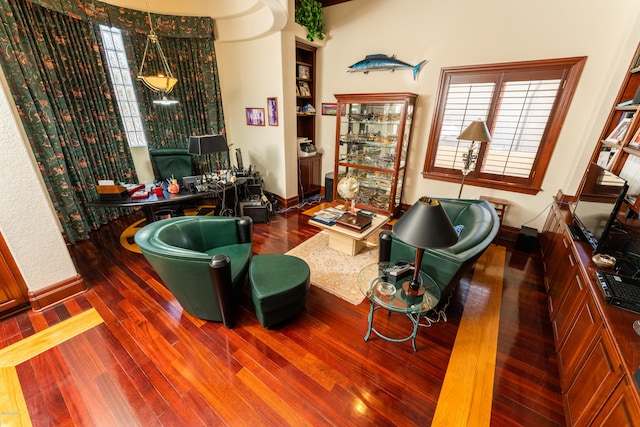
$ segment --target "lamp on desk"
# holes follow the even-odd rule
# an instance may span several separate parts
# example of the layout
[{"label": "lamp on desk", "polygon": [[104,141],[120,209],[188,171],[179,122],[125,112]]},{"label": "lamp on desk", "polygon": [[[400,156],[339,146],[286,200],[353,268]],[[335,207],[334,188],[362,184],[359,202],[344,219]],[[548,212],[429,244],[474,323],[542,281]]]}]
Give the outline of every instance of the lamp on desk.
[{"label": "lamp on desk", "polygon": [[218,153],[224,152],[228,152],[229,148],[224,135],[205,135],[203,136],[190,136],[189,139],[188,153],[192,155],[197,155],[216,154],[216,168],[222,170]]},{"label": "lamp on desk", "polygon": [[412,280],[403,284],[403,289],[408,295],[419,296],[425,292],[419,276],[424,250],[428,248],[443,248],[453,246],[458,240],[458,235],[439,201],[428,197],[421,197],[395,224],[392,231],[402,241],[416,248],[416,255],[414,267],[414,274]]},{"label": "lamp on desk", "polygon": [[467,152],[462,154],[463,160],[463,166],[461,170],[462,174],[462,180],[459,192],[458,199],[460,198],[466,177],[469,173],[475,163],[477,158],[477,154],[475,154],[475,142],[491,142],[492,139],[485,122],[479,119],[474,121],[458,136],[457,140],[465,140],[472,141]]}]

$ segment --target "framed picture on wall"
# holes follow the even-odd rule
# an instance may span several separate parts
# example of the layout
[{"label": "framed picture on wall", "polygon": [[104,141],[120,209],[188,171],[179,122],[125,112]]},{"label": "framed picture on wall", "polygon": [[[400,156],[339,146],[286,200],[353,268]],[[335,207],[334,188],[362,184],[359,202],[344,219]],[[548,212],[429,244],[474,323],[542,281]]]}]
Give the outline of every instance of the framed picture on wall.
[{"label": "framed picture on wall", "polygon": [[264,108],[246,108],[246,119],[247,125],[254,126],[264,126],[265,124]]},{"label": "framed picture on wall", "polygon": [[322,115],[330,115],[335,116],[336,114],[337,108],[337,104],[335,103],[322,103]]},{"label": "framed picture on wall", "polygon": [[277,97],[271,97],[267,99],[267,117],[268,117],[267,121],[270,126],[278,126],[278,112]]}]

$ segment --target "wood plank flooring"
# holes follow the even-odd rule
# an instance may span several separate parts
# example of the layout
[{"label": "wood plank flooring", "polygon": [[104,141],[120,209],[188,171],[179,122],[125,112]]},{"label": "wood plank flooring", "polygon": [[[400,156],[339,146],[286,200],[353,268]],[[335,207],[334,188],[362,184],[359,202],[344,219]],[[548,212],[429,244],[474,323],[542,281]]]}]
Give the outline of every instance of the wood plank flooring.
[{"label": "wood plank flooring", "polygon": [[472,282],[475,286],[470,286],[464,309],[433,420],[433,425],[448,426],[488,426],[490,421],[498,338],[505,254],[505,248],[491,245],[477,262]]},{"label": "wood plank flooring", "polygon": [[[123,250],[118,241],[121,230],[143,216],[138,214],[113,223],[92,234],[92,240],[68,247],[79,271],[90,289],[84,294],[41,313],[27,312],[0,321],[0,350],[93,309],[103,320],[61,343],[35,354],[13,367],[24,396],[24,405],[10,409],[0,408],[2,418],[27,409],[30,422],[36,426],[110,426],[315,425],[357,426],[368,425],[430,425],[433,420],[467,299],[474,287],[473,270],[462,279],[447,311],[448,320],[419,330],[416,353],[409,343],[391,343],[375,337],[364,343],[368,310],[367,301],[356,307],[312,286],[304,312],[275,330],[262,329],[254,315],[247,289],[237,313],[237,326],[230,330],[215,322],[206,322],[185,314],[142,255]],[[490,417],[491,426],[557,426],[564,424],[556,361],[538,257],[512,251],[507,244],[505,260]],[[269,224],[255,224],[254,245],[255,253],[284,253],[319,231],[306,223],[308,218],[295,211],[275,216]],[[387,335],[404,336],[410,326],[406,317],[392,315],[376,324]],[[12,374],[3,370],[3,380]],[[448,411],[457,411],[453,403]],[[7,366],[1,357],[0,366]]]}]

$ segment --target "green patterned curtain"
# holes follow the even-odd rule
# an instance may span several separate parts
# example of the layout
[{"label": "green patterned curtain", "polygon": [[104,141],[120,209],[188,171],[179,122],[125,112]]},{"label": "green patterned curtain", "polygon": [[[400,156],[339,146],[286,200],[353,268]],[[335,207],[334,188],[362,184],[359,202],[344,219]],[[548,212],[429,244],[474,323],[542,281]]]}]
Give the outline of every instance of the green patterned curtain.
[{"label": "green patterned curtain", "polygon": [[[90,237],[88,232],[118,215],[117,211],[86,208],[86,202],[97,197],[95,186],[97,179],[113,179],[126,182],[136,182],[136,175],[112,88],[108,80],[99,33],[98,23],[122,29],[133,75],[135,78],[149,27],[147,13],[114,6],[95,0],[0,0],[2,23],[0,30],[0,60],[37,161],[67,240],[73,242]],[[171,95],[180,101],[180,105],[167,108],[151,103],[158,96],[137,82],[136,88],[150,147],[185,147],[189,136],[225,132],[213,40],[212,22],[210,18],[151,15],[163,49],[179,82]]]},{"label": "green patterned curtain", "polygon": [[3,24],[0,28],[0,60],[29,141],[65,236],[71,242],[88,238],[90,229],[108,221],[109,213],[103,210],[93,210],[83,207],[86,202],[97,197],[95,186],[97,179],[112,179],[128,182],[136,181],[133,164],[123,131],[122,125],[99,51],[95,31],[91,24],[22,0],[0,0]]},{"label": "green patterned curtain", "polygon": [[[213,23],[210,18],[198,17],[179,17],[151,14],[151,23],[172,71],[179,81],[169,97],[179,101],[178,105],[165,106],[153,104],[153,100],[159,99],[160,95],[148,89],[140,81],[135,86],[149,146],[153,148],[167,147],[165,148],[186,147],[188,143],[188,137],[192,135],[225,134],[224,118],[213,37]],[[150,27],[148,12],[107,6],[104,10],[109,19],[111,25],[122,31],[130,67],[136,77],[143,55],[147,37]],[[149,49],[145,67],[145,74],[155,74],[162,70],[157,57],[155,49]],[[198,173],[212,168],[209,156],[194,158]]]},{"label": "green patterned curtain", "polygon": [[[159,39],[160,44],[174,74],[179,80],[174,89],[167,97],[179,100],[179,104],[166,106],[153,104],[153,100],[159,99],[160,95],[153,92],[140,83],[136,85],[139,102],[149,146],[156,148],[163,147],[170,148],[187,146],[190,135],[224,134],[224,121],[219,82],[216,70],[215,52],[211,40],[164,37]],[[129,58],[138,58],[138,64],[130,64],[137,72],[144,50],[147,36],[129,32],[124,33],[126,49],[134,53],[128,53]],[[147,58],[146,70],[161,70],[154,51]],[[206,165],[201,164],[202,158],[195,157],[198,171],[211,170],[210,159],[206,156]]]}]

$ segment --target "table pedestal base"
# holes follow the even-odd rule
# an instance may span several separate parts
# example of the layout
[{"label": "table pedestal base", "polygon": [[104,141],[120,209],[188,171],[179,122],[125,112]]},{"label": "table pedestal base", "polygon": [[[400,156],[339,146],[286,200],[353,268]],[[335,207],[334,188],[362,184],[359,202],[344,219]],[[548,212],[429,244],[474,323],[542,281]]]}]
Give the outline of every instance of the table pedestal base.
[{"label": "table pedestal base", "polygon": [[[415,342],[418,330],[421,313],[405,313],[407,317],[411,320],[413,327],[412,333],[408,336],[404,338],[392,338],[385,335],[376,330],[373,326],[373,317],[375,311],[384,307],[376,305],[372,300],[368,320],[368,330],[363,340],[368,341],[372,332],[376,334],[379,337],[387,341],[397,343],[403,342],[411,340],[412,346],[414,351],[418,351]],[[389,315],[392,313],[389,310]]]},{"label": "table pedestal base", "polygon": [[356,239],[347,235],[342,234],[328,230],[329,234],[329,241],[328,246],[331,248],[349,255],[353,256],[359,253],[366,245],[366,241]]}]

